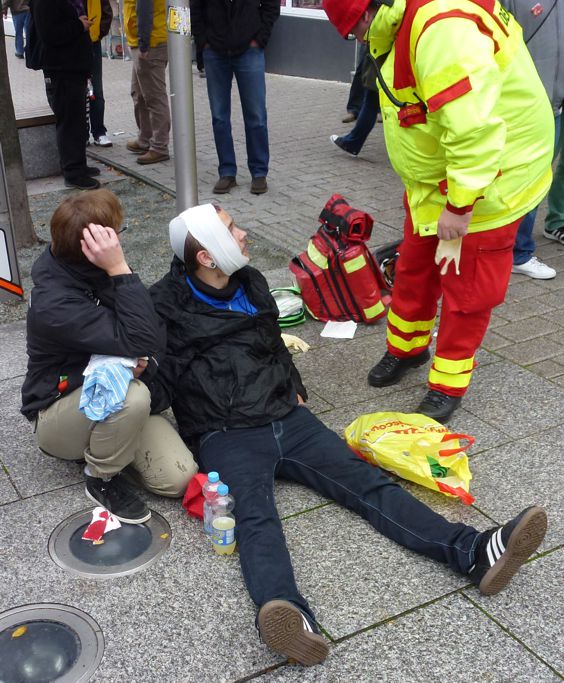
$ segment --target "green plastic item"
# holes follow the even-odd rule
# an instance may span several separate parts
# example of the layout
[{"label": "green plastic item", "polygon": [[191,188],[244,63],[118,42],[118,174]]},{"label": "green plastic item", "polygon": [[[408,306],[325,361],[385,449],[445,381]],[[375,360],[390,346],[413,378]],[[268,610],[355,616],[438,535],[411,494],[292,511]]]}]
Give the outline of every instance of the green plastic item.
[{"label": "green plastic item", "polygon": [[274,288],[269,291],[274,298],[279,311],[278,323],[281,328],[285,328],[295,326],[304,323],[306,319],[303,301],[301,297],[301,290],[297,287],[286,287],[284,288]]}]

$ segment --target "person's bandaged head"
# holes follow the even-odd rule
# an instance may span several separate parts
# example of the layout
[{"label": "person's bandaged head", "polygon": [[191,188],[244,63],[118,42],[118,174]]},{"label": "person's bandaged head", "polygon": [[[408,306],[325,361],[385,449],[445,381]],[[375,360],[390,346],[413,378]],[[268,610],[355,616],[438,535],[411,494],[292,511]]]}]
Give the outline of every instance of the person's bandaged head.
[{"label": "person's bandaged head", "polygon": [[205,204],[185,210],[169,223],[169,233],[171,246],[176,256],[184,263],[184,250],[186,238],[188,233],[207,250],[217,267],[224,273],[229,276],[248,264],[249,258],[241,253],[240,246],[227,227],[220,218],[215,207],[211,204]]}]

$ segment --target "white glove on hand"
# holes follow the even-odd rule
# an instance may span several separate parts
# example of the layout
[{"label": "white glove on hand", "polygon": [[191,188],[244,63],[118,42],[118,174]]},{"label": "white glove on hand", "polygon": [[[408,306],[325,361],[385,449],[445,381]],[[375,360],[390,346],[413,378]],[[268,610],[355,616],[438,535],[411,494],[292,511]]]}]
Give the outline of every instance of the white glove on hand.
[{"label": "white glove on hand", "polygon": [[448,267],[451,261],[454,261],[454,265],[456,274],[460,274],[459,266],[462,242],[462,237],[451,240],[439,240],[435,255],[435,262],[438,266],[444,258],[444,263],[439,274],[444,275],[447,273]]},{"label": "white glove on hand", "polygon": [[306,352],[310,349],[310,345],[298,337],[293,335],[282,333],[281,336],[284,343],[287,348],[291,350]]}]

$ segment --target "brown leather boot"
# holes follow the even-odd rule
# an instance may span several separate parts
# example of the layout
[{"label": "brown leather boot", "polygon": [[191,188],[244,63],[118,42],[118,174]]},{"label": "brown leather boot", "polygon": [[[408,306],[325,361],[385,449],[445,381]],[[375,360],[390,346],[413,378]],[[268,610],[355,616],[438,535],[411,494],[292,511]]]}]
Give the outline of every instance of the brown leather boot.
[{"label": "brown leather boot", "polygon": [[169,160],[170,157],[168,153],[164,153],[155,151],[150,149],[146,152],[137,158],[137,163],[143,165],[151,164],[164,161]]}]

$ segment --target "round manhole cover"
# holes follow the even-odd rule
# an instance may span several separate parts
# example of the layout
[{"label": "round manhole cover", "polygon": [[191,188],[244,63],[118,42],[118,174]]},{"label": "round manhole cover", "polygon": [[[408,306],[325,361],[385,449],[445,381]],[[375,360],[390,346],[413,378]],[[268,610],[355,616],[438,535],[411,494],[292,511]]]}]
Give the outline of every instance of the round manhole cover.
[{"label": "round manhole cover", "polygon": [[8,683],[81,683],[89,680],[101,661],[104,649],[104,639],[99,626],[89,615],[69,605],[43,604],[21,606],[0,614],[0,682]]},{"label": "round manhole cover", "polygon": [[155,562],[171,543],[171,530],[167,522],[163,517],[152,511],[151,518],[143,525],[124,524],[119,528],[106,533],[101,544],[81,539],[92,517],[92,510],[76,513],[59,524],[52,533],[49,542],[49,555],[61,567],[77,575],[92,578],[111,578],[140,571]]}]

